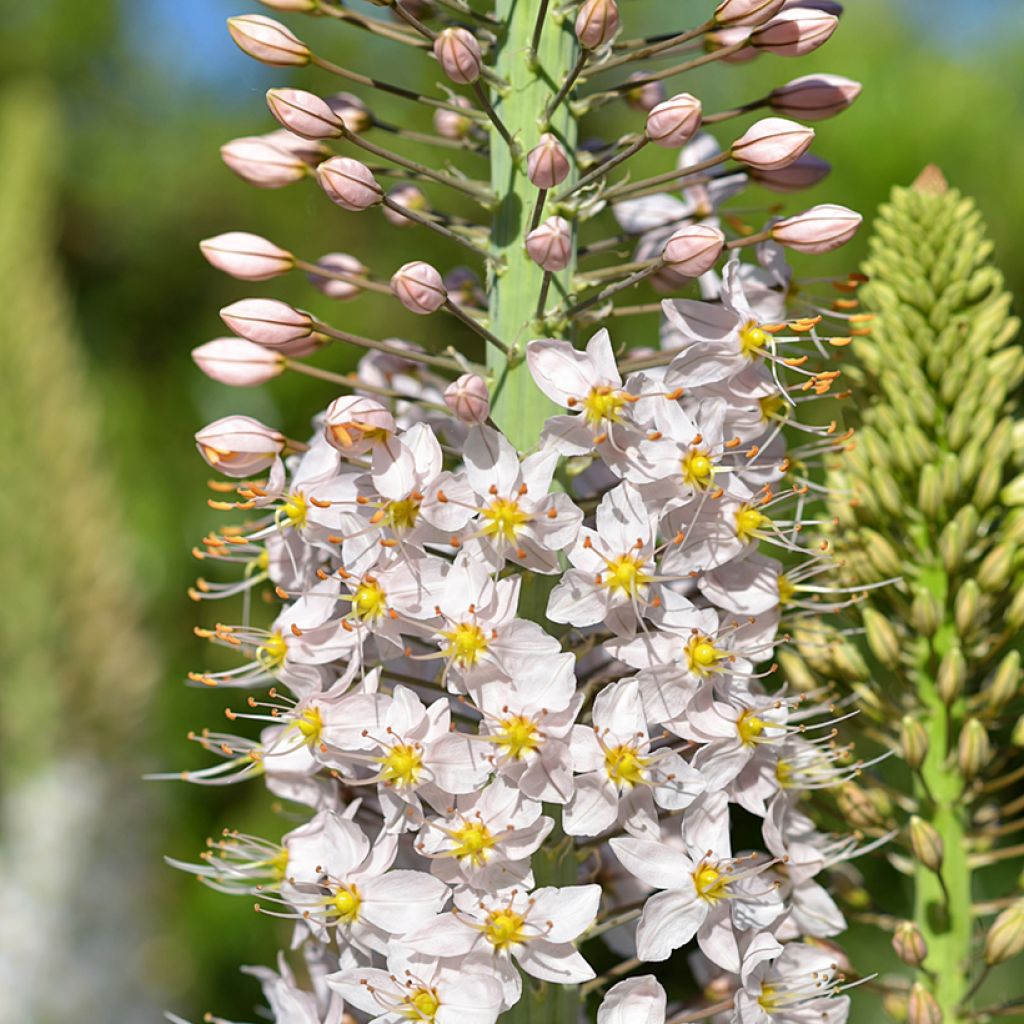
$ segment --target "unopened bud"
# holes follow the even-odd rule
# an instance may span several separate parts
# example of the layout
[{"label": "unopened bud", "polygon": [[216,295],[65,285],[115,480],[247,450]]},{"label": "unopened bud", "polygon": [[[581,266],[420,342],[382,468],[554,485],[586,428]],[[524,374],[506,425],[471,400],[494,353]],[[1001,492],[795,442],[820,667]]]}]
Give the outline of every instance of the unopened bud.
[{"label": "unopened bud", "polygon": [[572,257],[572,229],[568,221],[561,217],[556,216],[547,219],[525,237],[525,245],[530,258],[543,269],[550,272],[559,272],[567,267]]},{"label": "unopened bud", "polygon": [[272,278],[288,271],[294,266],[294,256],[263,237],[243,232],[229,232],[200,241],[200,250],[211,265],[237,279],[258,281]]},{"label": "unopened bud", "polygon": [[[357,259],[345,253],[335,252],[326,254],[316,261],[316,265],[328,274],[342,274],[355,277],[362,277],[368,273],[368,268]],[[321,292],[331,298],[340,301],[348,301],[360,295],[362,290],[357,284],[310,272],[307,276],[312,284]]]},{"label": "unopened bud", "polygon": [[790,688],[800,692],[810,692],[817,688],[818,682],[804,659],[794,652],[781,647],[776,653],[776,658],[780,664],[781,676],[786,682]]},{"label": "unopened bud", "polygon": [[332,201],[344,209],[354,212],[365,210],[381,201],[382,191],[373,174],[367,166],[359,161],[348,157],[334,157],[318,165],[317,175],[320,186]]},{"label": "unopened bud", "polygon": [[646,81],[650,77],[648,72],[640,71],[632,74],[627,81],[636,81],[641,83],[627,91],[624,95],[625,101],[632,109],[647,113],[666,99],[666,90],[663,81]]},{"label": "unopened bud", "polygon": [[922,467],[919,483],[918,494],[918,504],[925,516],[931,521],[938,519],[943,505],[943,498],[942,483],[938,466],[931,464]]},{"label": "unopened bud", "polygon": [[700,126],[702,117],[702,106],[700,100],[688,93],[680,93],[657,105],[650,112],[647,118],[645,131],[646,137],[656,144],[665,148],[680,148],[690,140]]},{"label": "unopened bud", "polygon": [[941,621],[942,611],[936,598],[926,589],[920,588],[916,590],[911,606],[910,615],[911,625],[921,634],[926,637],[934,635]]},{"label": "unopened bud", "polygon": [[769,117],[758,121],[739,139],[731,146],[730,155],[735,159],[758,170],[769,171],[787,167],[804,154],[811,144],[815,135],[814,130],[799,123],[782,118]]},{"label": "unopened bud", "polygon": [[929,741],[927,733],[920,721],[910,715],[906,715],[901,719],[900,732],[900,746],[905,763],[913,770],[920,768],[926,758],[929,748]]},{"label": "unopened bud", "polygon": [[356,95],[346,92],[339,92],[326,97],[324,101],[336,117],[340,119],[346,129],[351,133],[358,134],[366,131],[374,125],[374,118],[366,104]]},{"label": "unopened bud", "polygon": [[968,578],[958,589],[954,602],[954,623],[960,637],[968,637],[975,631],[981,600],[981,593],[976,581]]},{"label": "unopened bud", "polygon": [[1024,714],[1018,717],[1011,732],[1010,741],[1013,746],[1019,749],[1024,748]]},{"label": "unopened bud", "polygon": [[863,657],[858,649],[850,643],[844,642],[837,644],[831,651],[832,667],[839,677],[849,682],[869,679],[871,673]]},{"label": "unopened bud", "polygon": [[279,300],[262,298],[251,298],[238,301],[220,309],[220,315],[225,324],[238,335],[251,341],[269,348],[283,348],[293,342],[309,338],[313,331],[313,321],[310,314],[296,309]]},{"label": "unopened bud", "polygon": [[911,848],[916,859],[925,867],[934,872],[938,872],[941,868],[943,861],[943,843],[936,829],[929,823],[915,814],[910,818],[909,827],[909,835]]},{"label": "unopened bud", "polygon": [[[711,53],[731,48],[749,40],[752,31],[750,27],[739,25],[722,28],[716,31],[706,33],[704,37],[704,47],[707,52]],[[759,55],[759,51],[751,46],[745,46],[720,58],[724,63],[735,64],[743,63],[756,59]]]},{"label": "unopened bud", "polygon": [[435,56],[448,78],[459,84],[471,84],[480,78],[482,67],[482,56],[479,44],[471,32],[463,28],[445,28],[434,39],[433,50]]},{"label": "unopened bud", "polygon": [[947,523],[939,536],[938,547],[944,568],[951,574],[957,570],[963,562],[967,547],[962,529],[957,522],[954,520]]},{"label": "unopened bud", "polygon": [[984,953],[986,962],[989,966],[1000,964],[1020,954],[1024,949],[1024,898],[1003,911],[993,923],[986,936]]},{"label": "unopened bud", "polygon": [[770,104],[773,110],[786,116],[808,121],[824,120],[840,113],[852,105],[863,90],[861,84],[845,77],[831,74],[814,74],[800,77],[774,90],[770,96]]},{"label": "unopened bud", "polygon": [[285,367],[285,359],[280,353],[271,351],[250,341],[238,337],[214,339],[192,350],[191,356],[196,365],[210,378],[227,386],[249,387],[261,385],[281,374]]},{"label": "unopened bud", "polygon": [[447,292],[441,274],[431,265],[422,261],[415,261],[403,265],[391,278],[392,289],[405,308],[416,314],[423,315],[431,314],[443,306],[447,298]]},{"label": "unopened bud", "polygon": [[902,569],[902,562],[891,542],[881,534],[874,530],[866,529],[862,532],[863,546],[868,553],[872,566],[884,577],[900,576]]},{"label": "unopened bud", "polygon": [[309,63],[311,53],[307,46],[286,27],[277,21],[264,15],[249,14],[228,18],[227,25],[231,37],[243,52],[261,62],[273,66],[301,66]]},{"label": "unopened bud", "polygon": [[940,662],[936,677],[936,688],[941,698],[949,706],[962,694],[967,673],[966,661],[960,647],[956,644],[944,655]]},{"label": "unopened bud", "polygon": [[337,398],[327,409],[324,416],[324,437],[330,445],[347,456],[357,456],[365,453],[376,443],[385,439],[397,429],[393,417],[386,407],[374,399],[358,395]]},{"label": "unopened bud", "polygon": [[283,128],[264,134],[261,138],[291,156],[300,160],[309,167],[314,168],[332,154],[322,141],[305,139]]},{"label": "unopened bud", "polygon": [[899,639],[889,619],[873,608],[866,608],[862,616],[865,628],[867,642],[871,651],[881,664],[888,668],[893,668],[899,663],[900,651]]},{"label": "unopened bud", "polygon": [[527,172],[530,182],[539,189],[550,189],[556,187],[568,176],[570,169],[569,157],[565,149],[556,137],[550,133],[544,133],[540,138],[538,144],[527,154]]},{"label": "unopened bud", "polygon": [[317,0],[259,0],[266,7],[281,12],[308,13],[314,11],[317,6]]},{"label": "unopened bud", "polygon": [[795,251],[810,254],[819,254],[831,251],[847,243],[857,231],[863,219],[859,214],[845,207],[834,204],[821,204],[794,216],[777,222],[771,229],[771,235],[773,240]]},{"label": "unopened bud", "polygon": [[882,1007],[887,1017],[898,1024],[905,1024],[908,1017],[908,997],[904,992],[900,991],[887,990],[882,997]]},{"label": "unopened bud", "polygon": [[[425,194],[417,186],[410,184],[401,184],[389,190],[387,196],[391,203],[403,210],[409,210],[415,213],[423,213],[429,210],[429,203]],[[395,227],[406,228],[414,226],[414,221],[389,205],[384,207],[382,212],[386,220]]]},{"label": "unopened bud", "polygon": [[671,270],[687,278],[696,278],[712,269],[723,251],[726,239],[723,233],[717,228],[707,223],[695,223],[676,230],[667,240],[661,256]]},{"label": "unopened bud", "polygon": [[801,191],[811,188],[823,181],[831,172],[831,163],[811,153],[805,153],[787,167],[768,171],[751,170],[751,178],[764,187],[776,192],[789,193]]},{"label": "unopened bud", "polygon": [[1024,580],[1018,580],[1013,597],[1004,615],[1004,622],[1013,630],[1018,630],[1024,627]]},{"label": "unopened bud", "polygon": [[911,987],[908,1002],[908,1013],[907,1020],[908,1024],[943,1024],[943,1014],[935,998],[919,981]]},{"label": "unopened bud", "polygon": [[224,163],[237,175],[252,185],[263,188],[280,188],[306,177],[309,172],[307,163],[298,157],[264,138],[254,136],[235,139],[221,146],[220,151]]},{"label": "unopened bud", "polygon": [[987,710],[993,714],[1001,712],[1020,692],[1021,676],[1021,653],[1013,649],[1004,656],[992,677],[986,682],[982,690]]},{"label": "unopened bud", "polygon": [[489,395],[486,383],[478,374],[464,374],[451,383],[445,390],[443,397],[445,403],[459,421],[468,424],[482,424],[488,419],[490,409]]},{"label": "unopened bud", "polygon": [[920,967],[926,959],[928,951],[927,945],[919,929],[913,922],[905,921],[897,925],[892,940],[892,947],[899,959],[911,967]]},{"label": "unopened bud", "polygon": [[714,21],[720,25],[739,25],[754,26],[762,24],[775,16],[784,6],[786,0],[723,0],[716,9],[714,13]]},{"label": "unopened bud", "polygon": [[960,734],[958,746],[958,765],[961,772],[967,780],[972,780],[980,775],[988,764],[991,754],[991,747],[987,731],[978,718],[971,718],[964,725]]},{"label": "unopened bud", "polygon": [[597,49],[609,42],[614,36],[619,26],[619,15],[615,0],[585,0],[579,10],[575,23],[575,33],[582,47],[589,50]]},{"label": "unopened bud", "polygon": [[312,93],[297,89],[279,88],[269,90],[266,95],[268,107],[273,115],[284,128],[304,138],[311,139],[337,138],[342,134],[342,122],[324,100]]},{"label": "unopened bud", "polygon": [[814,51],[829,39],[838,25],[838,19],[835,15],[810,8],[798,7],[782,11],[768,23],[751,32],[750,42],[753,47],[782,56],[799,57]]},{"label": "unopened bud", "polygon": [[877,806],[867,791],[855,783],[849,782],[836,789],[836,798],[840,811],[849,825],[856,829],[869,829],[883,827],[884,819]]},{"label": "unopened bud", "polygon": [[1000,501],[1004,506],[1015,507],[1024,505],[1024,474],[1021,474],[1004,486],[1000,492]]},{"label": "unopened bud", "polygon": [[479,275],[471,268],[462,266],[454,268],[444,275],[444,283],[452,303],[461,307],[485,307],[487,303],[487,297],[482,287]]},{"label": "unopened bud", "polygon": [[207,464],[228,476],[242,478],[266,469],[285,448],[286,440],[281,433],[249,417],[236,415],[218,419],[195,434],[197,449]]},{"label": "unopened bud", "polygon": [[1015,550],[1013,544],[1003,543],[996,546],[983,560],[977,571],[976,576],[979,585],[983,591],[996,592],[1004,589],[1009,581],[1013,569]]},{"label": "unopened bud", "polygon": [[[440,136],[450,139],[459,140],[466,138],[472,129],[474,120],[453,110],[439,109],[434,112],[433,118],[434,128]],[[464,97],[454,97],[451,102],[456,106],[472,110],[472,103]]]}]

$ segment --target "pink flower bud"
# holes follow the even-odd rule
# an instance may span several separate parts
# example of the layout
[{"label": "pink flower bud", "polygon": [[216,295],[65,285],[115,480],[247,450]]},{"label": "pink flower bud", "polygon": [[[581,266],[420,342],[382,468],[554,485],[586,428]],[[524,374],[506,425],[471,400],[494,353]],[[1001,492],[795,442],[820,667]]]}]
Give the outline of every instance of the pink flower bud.
[{"label": "pink flower bud", "polygon": [[451,80],[459,84],[471,84],[479,79],[482,67],[482,57],[480,47],[472,33],[463,28],[446,28],[439,33],[434,42],[433,52],[445,73]]},{"label": "pink flower bud", "polygon": [[264,138],[256,137],[242,137],[221,145],[220,153],[225,164],[236,174],[249,183],[262,188],[280,188],[304,178],[309,171],[306,163]]},{"label": "pink flower bud", "polygon": [[324,418],[324,436],[330,445],[348,456],[357,456],[366,452],[376,443],[385,439],[395,431],[395,422],[387,408],[374,399],[359,395],[337,398],[327,409]]},{"label": "pink flower bud", "polygon": [[260,298],[251,298],[238,301],[220,309],[220,316],[227,326],[241,337],[270,348],[280,348],[292,342],[310,337],[314,328],[311,315],[296,309],[279,300]]},{"label": "pink flower bud", "polygon": [[769,98],[772,109],[785,115],[812,121],[822,120],[836,115],[847,109],[857,98],[862,90],[861,84],[842,76],[830,74],[814,74],[798,78],[774,90]]},{"label": "pink flower bud", "polygon": [[605,45],[613,38],[619,26],[619,15],[615,0],[585,0],[579,10],[575,24],[575,33],[580,43],[585,49],[593,50]]},{"label": "pink flower bud", "polygon": [[447,298],[447,291],[440,273],[431,265],[422,261],[414,261],[404,265],[391,277],[391,285],[395,294],[406,308],[412,312],[421,315],[431,314],[444,305]]},{"label": "pink flower bud", "polygon": [[314,168],[320,164],[323,160],[332,155],[332,151],[321,141],[305,139],[285,129],[281,128],[269,133],[264,134],[261,138],[287,154],[300,160],[309,167]]},{"label": "pink flower bud", "polygon": [[716,227],[702,222],[685,226],[675,231],[666,242],[661,256],[673,272],[688,278],[696,278],[712,269],[723,251],[726,240],[724,234]]},{"label": "pink flower bud", "polygon": [[773,20],[751,33],[750,42],[754,47],[782,56],[798,57],[814,51],[829,39],[838,25],[838,19],[835,15],[809,7],[794,7],[782,11]]},{"label": "pink flower bud", "polygon": [[[663,81],[654,81],[638,85],[624,94],[626,102],[632,109],[647,113],[666,99],[667,94]],[[648,72],[640,71],[632,73],[627,81],[642,81],[648,77]]]},{"label": "pink flower bud", "polygon": [[692,282],[692,279],[676,272],[671,266],[666,265],[649,277],[648,282],[657,294],[673,294]]},{"label": "pink flower bud", "polygon": [[768,171],[751,170],[751,178],[769,190],[785,193],[801,191],[810,188],[819,183],[831,172],[831,166],[827,161],[807,152],[786,168]]},{"label": "pink flower bud", "polygon": [[[466,138],[472,130],[473,120],[454,111],[442,109],[436,109],[433,118],[434,128],[440,136],[450,139],[459,140]],[[453,105],[467,109],[472,109],[472,103],[464,97],[453,97],[451,101]]]},{"label": "pink flower bud", "polygon": [[246,387],[258,386],[280,375],[285,367],[284,357],[278,352],[269,351],[261,346],[241,338],[233,337],[214,339],[192,350],[192,359],[207,376],[220,383],[231,386]]},{"label": "pink flower bud", "polygon": [[248,55],[266,64],[276,66],[300,66],[308,64],[311,56],[309,48],[285,26],[273,19],[263,15],[242,15],[227,19],[227,23],[230,35],[237,45]]},{"label": "pink flower bud", "polygon": [[527,157],[527,171],[530,182],[539,189],[551,189],[560,184],[569,175],[570,165],[568,154],[557,138],[552,133],[544,133],[535,147],[531,149]]},{"label": "pink flower bud", "polygon": [[287,88],[276,88],[268,91],[266,95],[268,107],[273,115],[284,128],[306,139],[322,139],[339,137],[342,133],[342,122],[323,99],[306,91]]},{"label": "pink flower bud", "polygon": [[237,478],[245,477],[268,468],[285,448],[286,440],[281,433],[249,417],[233,415],[217,420],[195,434],[198,451],[208,464],[226,475]]},{"label": "pink flower bud", "polygon": [[[368,273],[368,268],[355,258],[345,253],[336,252],[324,255],[316,261],[316,265],[331,273],[340,273],[361,277]],[[308,278],[315,287],[330,298],[341,301],[354,300],[361,292],[359,286],[348,282],[309,273]]]},{"label": "pink flower bud", "polygon": [[553,216],[544,221],[534,230],[526,236],[525,243],[527,251],[531,259],[546,271],[555,272],[561,271],[569,265],[572,255],[572,229],[568,221],[561,217]]},{"label": "pink flower bud", "polygon": [[357,134],[364,132],[373,126],[374,120],[371,112],[364,102],[356,95],[346,92],[340,92],[326,97],[324,101],[336,117],[340,119],[348,131]]},{"label": "pink flower bud", "polygon": [[260,236],[244,232],[229,232],[200,241],[201,252],[212,266],[238,279],[259,281],[269,279],[289,271],[294,265],[294,255]]},{"label": "pink flower bud", "polygon": [[811,254],[824,253],[842,246],[852,238],[863,221],[861,215],[843,206],[831,204],[822,204],[789,218],[780,221],[771,228],[771,236],[773,240],[795,251]]},{"label": "pink flower bud", "polygon": [[344,209],[354,212],[362,211],[381,202],[382,190],[369,168],[358,160],[346,157],[334,157],[323,162],[317,169],[317,176],[321,187],[331,200]]},{"label": "pink flower bud", "polygon": [[735,25],[756,26],[769,20],[782,10],[785,4],[785,0],[724,0],[719,5],[714,14],[715,21],[720,25]]},{"label": "pink flower bud", "polygon": [[648,115],[645,132],[648,138],[657,145],[667,148],[680,148],[690,140],[700,126],[702,115],[702,104],[697,98],[687,93],[680,93],[653,108]]},{"label": "pink flower bud", "polygon": [[[408,209],[416,213],[426,212],[430,207],[427,198],[419,188],[410,184],[404,184],[395,187],[387,193],[389,199],[403,209]],[[414,222],[400,213],[388,207],[384,207],[383,212],[385,219],[394,226],[404,228],[414,226]]]},{"label": "pink flower bud", "polygon": [[769,171],[787,167],[805,153],[815,136],[814,130],[788,119],[769,117],[756,122],[731,148],[730,155],[735,159],[758,170]]},{"label": "pink flower bud", "polygon": [[488,387],[480,376],[473,374],[464,374],[451,383],[445,390],[443,397],[445,403],[458,420],[467,424],[482,424],[488,419],[490,409]]},{"label": "pink flower bud", "polygon": [[[730,47],[748,40],[751,34],[751,28],[737,25],[724,28],[706,34],[704,38],[704,46],[706,51],[713,52]],[[721,59],[723,63],[739,64],[755,59],[759,54],[758,50],[751,46],[746,46]]]}]

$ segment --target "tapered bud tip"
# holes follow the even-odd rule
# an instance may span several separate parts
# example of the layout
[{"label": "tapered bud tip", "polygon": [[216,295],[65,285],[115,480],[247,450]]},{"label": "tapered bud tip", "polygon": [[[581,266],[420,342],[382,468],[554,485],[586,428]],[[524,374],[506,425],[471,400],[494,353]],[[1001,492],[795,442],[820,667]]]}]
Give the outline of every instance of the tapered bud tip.
[{"label": "tapered bud tip", "polygon": [[525,245],[530,258],[543,269],[550,272],[559,272],[568,266],[572,256],[572,229],[568,221],[561,217],[555,216],[546,220],[526,236]]},{"label": "tapered bud tip", "polygon": [[807,151],[815,136],[814,130],[799,123],[782,118],[769,117],[756,122],[744,135],[733,144],[730,154],[733,158],[757,170],[770,171],[788,167]]},{"label": "tapered bud tip", "polygon": [[805,153],[786,168],[761,171],[751,168],[751,178],[764,187],[773,191],[787,193],[802,191],[817,185],[831,173],[831,165],[825,160],[811,153]]},{"label": "tapered bud tip", "polygon": [[406,308],[412,312],[421,315],[431,314],[443,306],[447,298],[447,291],[440,273],[431,265],[422,261],[415,261],[404,264],[391,278],[391,285],[395,294]]},{"label": "tapered bud tip", "polygon": [[[473,120],[469,117],[452,110],[438,109],[434,111],[433,119],[434,127],[438,134],[444,138],[456,140],[465,139],[470,133],[473,127]],[[453,97],[451,101],[452,105],[466,109],[471,111],[472,103],[464,97]]]},{"label": "tapered bud tip", "polygon": [[279,300],[260,298],[239,300],[221,309],[220,316],[227,326],[241,337],[270,348],[281,348],[301,339],[308,338],[313,330],[312,317],[307,313],[296,309]]},{"label": "tapered bud tip", "polygon": [[752,46],[781,56],[799,57],[811,52],[825,43],[832,35],[838,24],[838,17],[831,13],[810,7],[796,7],[783,10],[767,23],[757,28],[751,33],[750,42]]},{"label": "tapered bud tip", "polygon": [[331,200],[344,209],[354,212],[362,211],[380,202],[382,191],[373,174],[367,166],[359,161],[348,157],[334,157],[321,163],[317,169],[317,176],[321,187]]},{"label": "tapered bud tip", "polygon": [[346,129],[353,134],[358,134],[366,131],[374,125],[373,115],[362,99],[352,93],[340,92],[325,97],[324,101],[336,117],[340,119]]},{"label": "tapered bud tip", "polygon": [[988,765],[992,754],[990,741],[986,728],[978,718],[971,718],[962,727],[958,745],[958,766],[965,779],[972,780],[982,774]]},{"label": "tapered bud tip", "polygon": [[984,952],[987,965],[993,966],[1006,961],[1024,952],[1024,898],[1005,910],[997,917],[986,936]]},{"label": "tapered bud tip", "polygon": [[633,109],[644,112],[648,112],[666,99],[667,94],[663,81],[646,81],[649,77],[649,72],[639,71],[630,75],[627,81],[637,81],[639,84],[625,92],[624,97],[628,105]]},{"label": "tapered bud tip", "polygon": [[444,391],[444,402],[460,422],[468,424],[482,424],[488,419],[490,409],[488,388],[485,381],[477,374],[464,374],[450,384]]},{"label": "tapered bud tip", "polygon": [[482,67],[482,58],[480,46],[473,34],[464,28],[446,28],[439,33],[434,41],[433,52],[445,73],[451,80],[459,84],[471,84],[479,79]]},{"label": "tapered bud tip", "polygon": [[863,220],[861,215],[843,206],[832,204],[821,204],[799,214],[776,223],[771,230],[773,240],[795,251],[811,254],[821,254],[835,249],[845,244],[855,235]]},{"label": "tapered bud tip", "polygon": [[943,862],[944,850],[941,838],[933,826],[915,814],[909,821],[909,835],[911,847],[915,857],[925,867],[934,872],[939,872]]},{"label": "tapered bud tip", "polygon": [[286,440],[281,433],[247,416],[229,416],[211,423],[195,434],[197,449],[207,464],[228,476],[240,478],[265,470],[285,448]]},{"label": "tapered bud tip", "polygon": [[[752,31],[750,27],[739,25],[720,28],[706,34],[704,38],[704,48],[709,54],[725,49],[730,49],[749,40]],[[751,46],[745,46],[720,58],[724,63],[743,63],[757,58],[758,50]]]},{"label": "tapered bud tip", "polygon": [[613,38],[619,27],[619,15],[616,0],[585,0],[578,12],[575,24],[575,33],[580,43],[585,49],[592,50],[602,47]]},{"label": "tapered bud tip", "polygon": [[800,77],[774,90],[769,97],[772,109],[783,115],[812,121],[821,120],[837,115],[852,105],[861,93],[862,84],[839,75],[827,74],[813,74]]},{"label": "tapered bud tip", "polygon": [[724,234],[717,228],[707,223],[696,223],[679,228],[671,235],[664,246],[662,257],[672,271],[687,278],[696,278],[713,268],[723,250],[726,240]]},{"label": "tapered bud tip", "polygon": [[192,350],[192,358],[201,371],[213,380],[229,386],[248,387],[258,386],[280,375],[286,366],[284,356],[245,339],[236,337],[214,339]]},{"label": "tapered bud tip", "polygon": [[905,921],[898,924],[893,935],[892,944],[893,948],[899,958],[908,965],[915,968],[921,966],[928,955],[928,947],[919,929],[913,922]]},{"label": "tapered bud tip", "polygon": [[272,278],[288,271],[294,266],[294,258],[292,254],[260,236],[244,232],[229,232],[200,241],[200,250],[211,265],[237,279],[258,281]]},{"label": "tapered bud tip", "polygon": [[357,456],[365,453],[377,442],[386,440],[396,429],[393,417],[387,408],[374,399],[359,395],[351,395],[336,399],[327,409],[324,418],[324,437],[330,445],[348,456]]},{"label": "tapered bud tip", "polygon": [[555,187],[568,177],[570,169],[569,157],[565,149],[556,137],[550,133],[545,133],[540,138],[539,143],[527,154],[527,171],[530,182],[539,189],[550,189]]},{"label": "tapered bud tip", "polygon": [[907,1007],[907,1024],[943,1024],[943,1015],[942,1011],[933,995],[920,983],[915,983],[910,991]]},{"label": "tapered bud tip", "polygon": [[680,93],[654,107],[648,115],[645,131],[647,138],[658,145],[667,148],[680,148],[690,140],[700,126],[702,117],[702,106],[700,100],[688,93]]},{"label": "tapered bud tip", "polygon": [[324,100],[314,94],[302,90],[287,88],[273,88],[268,91],[266,96],[268,107],[275,118],[284,128],[304,138],[311,139],[336,138],[342,134],[342,122]]},{"label": "tapered bud tip", "polygon": [[304,178],[309,172],[307,163],[299,156],[285,149],[267,137],[244,137],[229,141],[221,146],[220,153],[225,164],[242,179],[257,187],[270,189],[283,187]]},{"label": "tapered bud tip", "polygon": [[[399,208],[409,210],[415,213],[424,213],[430,208],[426,195],[417,187],[410,184],[403,184],[389,190],[387,194],[389,200]],[[413,226],[414,222],[397,210],[385,205],[383,212],[385,219],[394,226],[404,228]]]},{"label": "tapered bud tip", "polygon": [[904,760],[911,769],[917,769],[922,765],[928,753],[929,743],[927,732],[919,720],[909,715],[905,715],[901,721],[900,734],[900,745]]},{"label": "tapered bud tip", "polygon": [[963,691],[967,676],[967,668],[966,661],[960,647],[956,645],[951,647],[940,662],[936,677],[936,688],[940,696],[947,705],[952,705]]},{"label": "tapered bud tip", "polygon": [[725,26],[739,25],[750,26],[759,25],[769,20],[781,11],[785,5],[785,0],[723,0],[715,10],[714,19],[717,24]]},{"label": "tapered bud tip", "polygon": [[286,27],[270,17],[250,14],[229,18],[227,24],[231,37],[244,53],[266,64],[276,66],[302,66],[309,62],[311,53],[307,46]]}]

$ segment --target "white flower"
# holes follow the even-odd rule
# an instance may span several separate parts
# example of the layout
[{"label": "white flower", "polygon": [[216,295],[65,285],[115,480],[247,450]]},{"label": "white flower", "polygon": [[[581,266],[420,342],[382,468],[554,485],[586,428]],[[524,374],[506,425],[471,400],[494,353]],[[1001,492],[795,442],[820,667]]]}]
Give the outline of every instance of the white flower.
[{"label": "white flower", "polygon": [[646,975],[630,978],[616,984],[609,989],[597,1011],[597,1024],[665,1024],[667,1000],[664,990],[654,976]]},{"label": "white flower", "polygon": [[340,1018],[344,1009],[342,997],[332,993],[323,1001],[318,1000],[316,994],[299,988],[293,973],[282,953],[278,955],[278,973],[267,967],[253,966],[242,967],[242,971],[258,979],[276,1024],[332,1024]]}]

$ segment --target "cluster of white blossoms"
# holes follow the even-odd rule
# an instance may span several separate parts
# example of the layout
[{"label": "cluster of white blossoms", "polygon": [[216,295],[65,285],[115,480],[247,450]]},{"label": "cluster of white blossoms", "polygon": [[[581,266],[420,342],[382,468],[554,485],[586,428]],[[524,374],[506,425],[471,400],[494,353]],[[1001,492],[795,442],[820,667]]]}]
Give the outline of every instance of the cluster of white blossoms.
[{"label": "cluster of white blossoms", "polygon": [[[243,280],[262,280],[298,267],[339,300],[381,289],[421,315],[443,309],[475,328],[559,408],[522,452],[490,417],[495,379],[454,351],[437,356],[408,341],[362,339],[273,299],[243,299],[221,312],[236,337],[204,344],[194,355],[204,372],[229,384],[254,385],[293,368],[347,387],[317,418],[308,444],[245,416],[224,417],[196,434],[199,454],[226,478],[214,507],[245,513],[244,521],[208,534],[196,557],[235,568],[234,579],[197,581],[195,599],[243,597],[242,621],[199,631],[242,658],[230,671],[194,673],[195,683],[259,691],[227,715],[235,730],[194,734],[219,763],[184,776],[211,785],[261,777],[274,796],[309,810],[308,820],[278,837],[225,833],[191,869],[214,888],[255,895],[262,912],[293,921],[292,946],[305,960],[301,986],[283,957],[277,971],[255,969],[277,1024],[336,1024],[343,1013],[356,1020],[491,1024],[540,986],[582,986],[602,1024],[665,1024],[693,1013],[641,966],[684,955],[705,990],[698,1017],[742,1024],[842,1024],[848,1012],[834,937],[845,920],[817,876],[856,851],[857,839],[820,833],[804,811],[804,794],[838,784],[860,768],[836,738],[837,712],[824,693],[794,693],[778,681],[772,661],[782,622],[820,608],[830,551],[814,533],[815,469],[849,440],[833,423],[812,427],[796,414],[835,383],[819,328],[825,316],[849,321],[855,300],[821,301],[794,281],[782,250],[825,252],[850,238],[860,218],[841,207],[820,207],[727,242],[716,211],[752,177],[786,191],[821,180],[823,163],[805,155],[813,131],[769,117],[723,153],[700,125],[700,103],[686,93],[662,103],[649,87],[632,99],[649,113],[644,141],[679,147],[680,198],[646,188],[611,188],[593,172],[580,183],[599,194],[574,210],[581,221],[608,207],[638,248],[626,278],[576,303],[545,312],[551,276],[567,267],[574,229],[560,215],[539,223],[547,192],[566,177],[568,156],[550,136],[528,154],[540,200],[523,248],[545,272],[534,339],[517,351],[483,327],[473,285],[412,262],[382,286],[359,261],[340,253],[308,264],[260,237],[232,232],[203,243],[209,261]],[[714,46],[746,58],[745,40],[790,56],[808,51],[832,33],[835,5],[727,0],[702,32],[741,33]],[[379,186],[364,164],[293,136],[331,200],[351,212],[382,204],[389,217],[452,232]],[[703,299],[666,299],[660,338],[618,357],[602,321],[614,295],[645,277],[669,293],[698,280]],[[272,89],[271,110],[299,135],[356,139],[354,101]],[[278,23],[256,15],[232,25],[240,46],[269,63],[308,63],[311,52]],[[770,100],[779,110],[803,101],[808,118],[830,116],[854,101],[857,83],[819,75]],[[576,18],[582,68],[593,53],[611,65],[618,14],[611,0],[586,0]],[[474,83],[473,35],[460,27],[435,34],[433,52],[454,83]],[[300,362],[331,339],[370,348],[348,379]],[[226,161],[253,181],[285,166],[267,158],[277,141],[225,151]],[[276,618],[264,627],[250,620],[252,593],[276,594]],[[574,320],[587,345],[544,336],[549,323],[567,335]],[[596,978],[591,954],[623,961]],[[426,27],[407,11],[399,35]],[[434,183],[451,184],[448,173],[418,170]],[[707,174],[731,158],[742,168]]]}]

